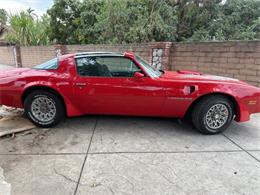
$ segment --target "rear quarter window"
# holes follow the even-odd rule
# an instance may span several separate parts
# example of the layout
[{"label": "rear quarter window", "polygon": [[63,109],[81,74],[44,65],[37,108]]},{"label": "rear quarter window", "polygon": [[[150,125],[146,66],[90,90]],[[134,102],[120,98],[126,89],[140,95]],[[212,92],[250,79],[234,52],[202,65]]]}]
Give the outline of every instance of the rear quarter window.
[{"label": "rear quarter window", "polygon": [[58,63],[59,65],[58,60],[58,58],[53,58],[55,59],[52,59],[48,61],[41,64],[37,65],[33,67],[34,69],[49,70],[53,70],[58,69]]}]

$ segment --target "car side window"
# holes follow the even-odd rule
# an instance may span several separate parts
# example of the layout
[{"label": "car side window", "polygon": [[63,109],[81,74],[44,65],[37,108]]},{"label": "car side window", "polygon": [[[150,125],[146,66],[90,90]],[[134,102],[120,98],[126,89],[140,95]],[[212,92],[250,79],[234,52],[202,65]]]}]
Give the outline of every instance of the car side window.
[{"label": "car side window", "polygon": [[136,65],[133,61],[127,58],[121,57],[94,56],[90,57],[84,57],[76,59],[77,63],[77,66],[78,74],[82,76],[87,76],[108,77],[133,77],[134,73],[137,72],[141,72],[141,69],[138,67]]},{"label": "car side window", "polygon": [[41,64],[37,65],[32,68],[36,69],[49,70],[53,70],[58,69],[58,58],[53,58],[55,59],[52,59],[48,61]]}]

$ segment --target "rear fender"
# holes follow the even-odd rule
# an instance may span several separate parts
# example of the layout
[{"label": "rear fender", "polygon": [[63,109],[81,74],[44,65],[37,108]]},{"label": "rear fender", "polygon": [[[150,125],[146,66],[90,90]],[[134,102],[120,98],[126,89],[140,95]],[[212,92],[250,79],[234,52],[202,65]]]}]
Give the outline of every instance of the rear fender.
[{"label": "rear fender", "polygon": [[80,111],[75,107],[71,98],[71,95],[72,93],[68,91],[64,93],[60,88],[54,85],[50,82],[44,82],[44,85],[43,82],[33,82],[31,83],[25,87],[22,94],[21,103],[23,105],[25,99],[27,94],[32,90],[49,90],[54,92],[59,95],[63,102],[65,107],[67,116],[76,116],[81,115]]}]

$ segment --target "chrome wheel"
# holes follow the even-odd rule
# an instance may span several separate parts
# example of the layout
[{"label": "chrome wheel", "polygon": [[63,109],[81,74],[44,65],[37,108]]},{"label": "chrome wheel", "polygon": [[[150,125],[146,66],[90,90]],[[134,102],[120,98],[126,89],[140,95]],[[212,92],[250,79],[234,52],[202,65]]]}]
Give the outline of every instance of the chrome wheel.
[{"label": "chrome wheel", "polygon": [[206,123],[209,128],[214,129],[218,129],[224,125],[225,125],[228,119],[229,115],[229,111],[226,105],[222,104],[215,104],[210,108],[206,114]]},{"label": "chrome wheel", "polygon": [[53,100],[49,98],[44,96],[41,96],[34,99],[31,105],[31,111],[33,116],[38,120],[42,122],[48,122],[54,119],[56,115],[56,108],[55,104]]}]

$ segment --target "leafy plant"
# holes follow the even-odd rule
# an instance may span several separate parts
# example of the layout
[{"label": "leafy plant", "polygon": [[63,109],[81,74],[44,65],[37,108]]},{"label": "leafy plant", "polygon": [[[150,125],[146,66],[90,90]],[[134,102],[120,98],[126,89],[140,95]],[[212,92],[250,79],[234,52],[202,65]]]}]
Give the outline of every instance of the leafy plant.
[{"label": "leafy plant", "polygon": [[82,6],[83,4],[78,0],[54,0],[54,4],[47,12],[50,17],[50,38],[56,42],[58,43],[69,44],[74,44],[79,43],[82,41],[81,28],[81,22],[80,18]]},{"label": "leafy plant", "polygon": [[[185,41],[240,40],[260,40],[260,0],[157,0],[54,0],[54,5],[47,11],[47,15],[39,18],[30,10],[24,11],[18,14],[10,15],[8,19],[13,31],[7,35],[7,40],[25,45],[31,45],[48,44],[51,42],[66,44],[87,44],[110,43],[128,43],[158,41]],[[0,10],[0,21],[5,15],[4,11]],[[7,21],[3,18],[2,21]]]},{"label": "leafy plant", "polygon": [[27,11],[23,11],[17,14],[10,14],[9,17],[9,21],[11,28],[11,32],[7,33],[6,39],[7,41],[17,43],[24,46],[37,45],[46,45],[50,43],[50,40],[47,33],[49,26],[49,18],[46,14],[40,18],[33,13],[33,10],[29,9]]},{"label": "leafy plant", "polygon": [[0,9],[0,36],[3,34],[6,29],[7,16],[7,12],[3,9]]},{"label": "leafy plant", "polygon": [[[206,33],[208,37],[204,40],[210,40],[214,39],[219,40],[249,40],[260,39],[260,27],[259,23],[260,19],[260,1],[254,0],[226,0],[225,4],[219,4],[215,6],[215,13],[213,18],[206,23],[205,23],[198,29],[194,28],[194,33],[187,39],[191,41],[203,39]],[[204,31],[204,34],[199,35],[201,31]]]}]

